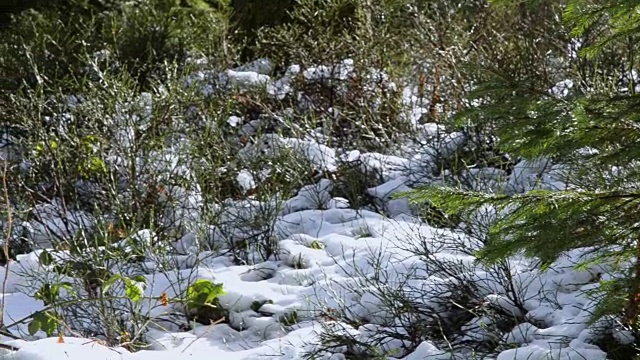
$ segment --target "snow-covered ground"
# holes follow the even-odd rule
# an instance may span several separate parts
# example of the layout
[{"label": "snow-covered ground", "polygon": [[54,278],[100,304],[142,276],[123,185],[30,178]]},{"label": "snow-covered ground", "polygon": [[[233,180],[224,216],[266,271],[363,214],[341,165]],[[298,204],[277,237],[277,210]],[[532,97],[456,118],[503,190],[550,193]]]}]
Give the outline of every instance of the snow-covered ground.
[{"label": "snow-covered ground", "polygon": [[[193,324],[189,331],[167,324],[151,326],[146,336],[150,348],[132,353],[123,348],[108,348],[95,339],[76,338],[67,333],[61,343],[57,337],[45,338],[41,331],[30,342],[2,337],[2,344],[17,347],[17,351],[2,350],[6,359],[37,360],[80,359],[239,359],[300,359],[313,352],[321,359],[334,360],[352,358],[359,347],[328,347],[326,351],[317,351],[325,335],[348,334],[361,343],[375,344],[388,359],[473,359],[476,355],[464,342],[503,341],[496,360],[579,359],[595,360],[607,358],[607,354],[592,343],[608,333],[622,343],[630,341],[628,333],[615,330],[615,318],[608,324],[587,324],[596,302],[586,294],[609,276],[603,264],[579,270],[573,267],[586,256],[588,249],[578,249],[563,256],[546,271],[540,270],[533,259],[519,258],[506,259],[507,273],[478,264],[472,254],[482,243],[464,232],[433,227],[416,217],[407,199],[391,197],[419,184],[440,181],[423,177],[436,156],[448,156],[464,143],[462,133],[449,133],[430,143],[432,151],[400,151],[396,156],[352,151],[343,154],[321,143],[269,134],[258,145],[248,144],[239,155],[249,157],[284,147],[293,149],[323,171],[334,171],[338,161],[357,161],[364,169],[380,173],[382,182],[367,190],[385,209],[384,215],[365,209],[352,209],[346,200],[329,195],[333,182],[325,179],[302,189],[279,209],[273,228],[278,253],[249,265],[236,265],[225,252],[202,251],[193,259],[198,236],[193,230],[176,240],[175,249],[185,261],[179,269],[145,272],[144,303],[151,315],[160,319],[173,305],[160,306],[158,298],[165,294],[170,298],[181,296],[175,285],[182,279],[207,279],[222,285],[226,294],[219,296],[220,306],[228,312],[228,321],[214,325]],[[392,333],[405,334],[411,330],[402,328],[408,322],[431,321],[430,317],[410,319],[395,318],[380,292],[385,289],[398,292],[422,308],[447,318],[457,289],[472,287],[479,308],[513,316],[513,323],[502,331],[484,311],[465,320],[464,335],[448,342],[424,339],[411,353],[404,349],[411,346],[403,337],[391,337]],[[537,187],[553,189],[562,188],[561,166],[541,160],[519,162],[509,175],[498,169],[475,169],[468,174],[474,181],[471,187],[485,191],[525,192]],[[39,252],[22,255],[11,264],[5,294],[1,297],[6,307],[4,323],[11,324],[43,308],[43,303],[26,295],[22,289],[30,286],[34,274],[51,272],[50,265],[40,263]],[[272,65],[258,62],[254,67],[231,70],[216,75],[228,85],[246,88],[263,84],[276,98],[291,90],[287,76],[301,70],[291,67],[284,78],[272,82],[267,74]],[[259,202],[229,200],[226,211],[230,218],[251,217]],[[35,224],[22,224],[41,246],[47,247],[47,234]],[[325,316],[333,308],[359,320],[358,326]],[[493,211],[487,208],[468,224],[482,230]],[[85,214],[68,213],[65,222],[80,225],[91,221]],[[256,179],[242,171],[237,180],[244,189],[254,188]],[[322,67],[304,70],[304,78],[312,79],[333,70]],[[415,124],[425,135],[440,131],[438,124]],[[180,194],[192,208],[201,202],[197,194]],[[218,239],[235,235],[228,229],[210,228]],[[455,276],[431,264],[440,261],[457,269]],[[200,220],[197,215],[177,213],[182,218],[188,218],[187,230]],[[349,61],[339,66],[338,77],[348,77],[351,70]],[[406,116],[415,122],[421,108],[416,104]],[[43,222],[55,224],[63,220],[50,215]],[[188,81],[204,81],[208,74],[202,73]],[[27,332],[26,323],[16,325],[17,332]],[[216,91],[215,85],[206,85],[203,91]],[[138,234],[140,238],[151,238],[149,231]],[[148,256],[148,268],[154,268],[153,258]],[[233,126],[239,125],[239,119],[229,119]],[[285,325],[282,318],[296,319]],[[406,93],[407,103],[411,103],[411,93]]]}]

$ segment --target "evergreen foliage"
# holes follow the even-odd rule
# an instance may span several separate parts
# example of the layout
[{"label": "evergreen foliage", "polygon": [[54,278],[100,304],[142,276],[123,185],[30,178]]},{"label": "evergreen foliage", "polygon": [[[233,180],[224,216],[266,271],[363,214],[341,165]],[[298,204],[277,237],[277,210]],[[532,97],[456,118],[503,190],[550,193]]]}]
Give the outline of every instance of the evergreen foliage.
[{"label": "evergreen foliage", "polygon": [[[510,256],[522,254],[538,258],[547,266],[568,250],[585,247],[591,249],[593,256],[585,257],[580,265],[603,263],[616,268],[624,275],[604,282],[599,294],[604,297],[592,320],[608,315],[622,315],[625,322],[635,330],[640,302],[640,254],[638,215],[640,211],[639,170],[636,158],[640,147],[640,98],[636,92],[635,58],[637,53],[636,39],[640,30],[640,18],[637,14],[640,1],[603,1],[575,0],[567,3],[564,9],[564,22],[572,37],[583,45],[577,57],[569,55],[570,67],[564,71],[572,85],[563,95],[549,91],[555,83],[543,80],[534,68],[525,75],[506,67],[483,68],[487,80],[478,84],[470,96],[481,105],[470,107],[457,115],[460,122],[470,121],[495,128],[500,140],[500,147],[516,157],[533,160],[546,157],[564,166],[564,176],[567,187],[558,191],[539,189],[521,195],[508,192],[491,194],[472,192],[462,188],[430,187],[410,194],[415,202],[430,202],[450,213],[470,215],[482,208],[493,208],[496,215],[484,247],[478,255],[485,262],[494,263]],[[495,1],[494,6],[503,6],[502,10],[518,8],[514,1]],[[519,5],[534,8],[541,6],[539,2],[531,1]]]}]

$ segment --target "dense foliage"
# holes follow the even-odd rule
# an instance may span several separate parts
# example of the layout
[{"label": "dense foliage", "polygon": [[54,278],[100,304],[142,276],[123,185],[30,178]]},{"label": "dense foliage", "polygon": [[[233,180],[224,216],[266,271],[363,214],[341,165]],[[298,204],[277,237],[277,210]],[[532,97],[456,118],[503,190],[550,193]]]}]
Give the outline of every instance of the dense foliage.
[{"label": "dense foliage", "polygon": [[[495,127],[500,140],[500,147],[511,154],[530,160],[549,159],[564,165],[563,175],[567,185],[561,189],[542,189],[524,194],[503,193],[483,194],[452,188],[432,188],[414,194],[416,201],[429,200],[453,213],[468,213],[489,206],[495,213],[495,220],[479,256],[487,262],[494,262],[518,254],[539,258],[543,264],[549,264],[568,251],[577,248],[590,248],[594,255],[582,260],[581,267],[596,262],[619,269],[624,274],[603,281],[602,291],[594,295],[603,296],[598,309],[593,315],[593,321],[612,315],[620,315],[623,323],[637,333],[640,284],[640,272],[638,236],[638,139],[638,94],[636,65],[638,29],[637,1],[597,1],[574,0],[563,6],[563,18],[568,34],[573,38],[560,84],[558,79],[544,82],[532,81],[542,79],[539,73],[529,71],[524,76],[499,65],[486,69],[490,74],[489,80],[479,84],[469,96],[481,103],[458,114],[459,120],[478,119]],[[541,5],[537,2],[516,5],[508,1],[495,1],[505,7],[529,6],[535,10]]]},{"label": "dense foliage", "polygon": [[[64,320],[83,334],[105,338],[110,345],[125,343],[132,349],[142,348],[149,315],[143,312],[136,278],[112,273],[119,263],[143,267],[149,252],[166,268],[179,267],[170,244],[196,228],[206,240],[193,246],[203,252],[220,251],[219,235],[203,224],[238,235],[236,225],[243,228],[242,238],[223,249],[236,263],[247,264],[277,256],[275,218],[289,198],[328,179],[334,182],[333,197],[346,198],[353,207],[385,212],[367,191],[386,175],[364,172],[360,163],[342,161],[329,169],[289,150],[271,154],[258,146],[269,143],[263,135],[279,134],[298,141],[316,141],[346,153],[353,149],[385,154],[398,154],[406,143],[421,144],[419,125],[427,124],[463,135],[464,145],[451,154],[434,154],[425,144],[424,153],[437,164],[424,175],[433,185],[410,193],[423,220],[436,227],[471,233],[470,217],[487,210],[493,218],[476,256],[511,282],[507,259],[523,255],[538,260],[543,268],[571,250],[586,248],[592,253],[578,265],[584,267],[598,263],[609,272],[592,296],[600,301],[592,322],[611,316],[637,335],[640,300],[640,251],[638,226],[640,167],[636,159],[640,146],[637,58],[640,1],[546,0],[273,0],[181,0],[35,0],[9,2],[11,10],[0,16],[0,140],[12,144],[14,153],[0,152],[3,194],[2,223],[7,233],[2,262],[39,247],[27,239],[25,223],[43,221],[51,203],[65,210],[64,231],[52,231],[52,248],[73,254],[59,264],[44,255],[58,282],[46,281],[35,296],[50,308],[33,316],[32,331],[44,330],[51,336]],[[490,167],[511,175],[517,162],[545,163],[553,163],[562,188],[538,188],[528,192],[497,186],[488,191],[462,179],[474,170]],[[182,295],[168,300],[185,303],[187,321],[222,321],[227,314],[218,306],[221,284],[183,284]],[[464,310],[450,309],[455,319],[438,330],[412,323],[408,348],[415,349],[424,338],[439,337],[448,341],[480,306],[464,289],[457,296],[466,301]],[[231,81],[230,73],[241,73],[252,60],[252,79],[275,78],[294,90],[282,95],[270,89]],[[86,293],[74,292],[71,300],[60,301],[59,292],[73,286],[59,279],[77,277]],[[229,212],[230,200],[261,205],[249,215]],[[467,347],[490,354],[506,345],[493,341]],[[425,111],[407,122],[407,97]],[[136,317],[130,325],[116,321],[123,307]],[[248,191],[240,180],[249,173],[256,182]],[[99,312],[94,329],[81,324]],[[185,216],[184,207],[198,208],[198,217]],[[116,284],[122,285],[125,296],[115,297]],[[513,327],[502,313],[501,327]],[[259,149],[255,154],[242,152],[252,145]],[[315,71],[332,73],[316,80]],[[282,314],[288,324],[297,314]],[[90,297],[93,308],[79,306]],[[91,230],[79,224],[91,218]],[[636,351],[630,344],[622,358]],[[125,333],[139,336],[122,340]],[[259,123],[251,134],[245,129]]]}]

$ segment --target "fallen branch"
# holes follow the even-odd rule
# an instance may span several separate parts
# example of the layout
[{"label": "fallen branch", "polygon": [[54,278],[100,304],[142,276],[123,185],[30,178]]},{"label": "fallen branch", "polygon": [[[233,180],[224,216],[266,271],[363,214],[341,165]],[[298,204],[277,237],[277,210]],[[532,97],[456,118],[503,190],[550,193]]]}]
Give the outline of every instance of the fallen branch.
[{"label": "fallen branch", "polygon": [[11,351],[16,351],[20,350],[20,348],[12,345],[9,345],[0,343],[0,349],[3,349]]}]

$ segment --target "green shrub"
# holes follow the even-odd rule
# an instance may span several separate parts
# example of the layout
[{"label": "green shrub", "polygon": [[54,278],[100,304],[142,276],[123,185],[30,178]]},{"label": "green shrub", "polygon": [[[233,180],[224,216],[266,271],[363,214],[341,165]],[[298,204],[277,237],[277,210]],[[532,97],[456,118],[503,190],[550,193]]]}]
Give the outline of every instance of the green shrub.
[{"label": "green shrub", "polygon": [[[636,14],[637,2],[573,0],[567,3],[563,14],[564,26],[556,37],[534,43],[511,43],[524,49],[517,63],[500,62],[486,65],[488,77],[471,94],[470,99],[484,100],[481,105],[472,107],[459,115],[463,120],[496,127],[501,149],[528,160],[544,158],[554,160],[566,168],[562,177],[567,187],[561,191],[538,189],[522,194],[501,193],[493,194],[473,192],[463,188],[434,187],[413,193],[418,202],[432,202],[448,214],[469,214],[482,207],[491,207],[498,215],[489,228],[487,241],[477,255],[488,264],[495,264],[510,256],[523,254],[540,260],[543,269],[574,249],[591,249],[581,258],[576,260],[576,267],[583,270],[602,264],[611,268],[612,279],[600,281],[600,287],[591,292],[598,304],[592,315],[593,321],[614,315],[621,325],[637,334],[640,302],[640,267],[638,263],[637,191],[638,171],[636,157],[640,135],[637,130],[639,105],[635,80],[628,74],[635,71],[634,60],[639,49],[635,40],[639,34],[640,19]],[[582,49],[573,56],[564,59],[564,75],[574,86],[564,95],[552,94],[549,90],[554,84],[554,69],[543,60],[555,52],[550,50],[544,58],[540,51],[554,42],[567,47],[563,34],[568,33],[582,41]],[[508,11],[525,12],[532,14],[558,13],[558,8],[546,2],[499,1]],[[629,83],[622,87],[620,79],[625,73]]]},{"label": "green shrub", "polygon": [[186,301],[187,313],[191,318],[202,324],[209,325],[225,317],[225,311],[220,307],[219,300],[219,296],[226,294],[223,290],[222,284],[215,284],[208,280],[201,279],[194,282],[188,287],[185,300]]},{"label": "green shrub", "polygon": [[179,0],[144,0],[129,2],[98,3],[69,0],[62,8],[54,6],[38,7],[17,14],[12,26],[5,30],[0,45],[3,54],[0,65],[2,87],[16,90],[25,81],[30,87],[46,85],[46,89],[62,87],[69,91],[77,90],[75,80],[88,75],[87,67],[92,65],[91,59],[99,58],[102,70],[127,71],[142,88],[148,88],[152,79],[162,75],[162,67],[176,61],[182,64],[189,54],[209,57],[224,64],[233,61],[235,50],[227,45],[229,9],[224,8],[218,9],[190,4],[183,5]]},{"label": "green shrub", "polygon": [[247,61],[255,57],[255,47],[259,45],[259,33],[268,29],[272,29],[278,26],[295,27],[303,31],[317,31],[313,24],[303,20],[298,16],[294,15],[299,9],[311,7],[320,12],[315,15],[325,18],[322,29],[338,37],[342,31],[350,28],[355,16],[355,12],[358,1],[350,0],[329,1],[323,0],[300,1],[294,0],[274,0],[267,3],[259,0],[231,0],[231,7],[233,11],[231,19],[236,33],[236,40],[246,43],[240,60]]}]

